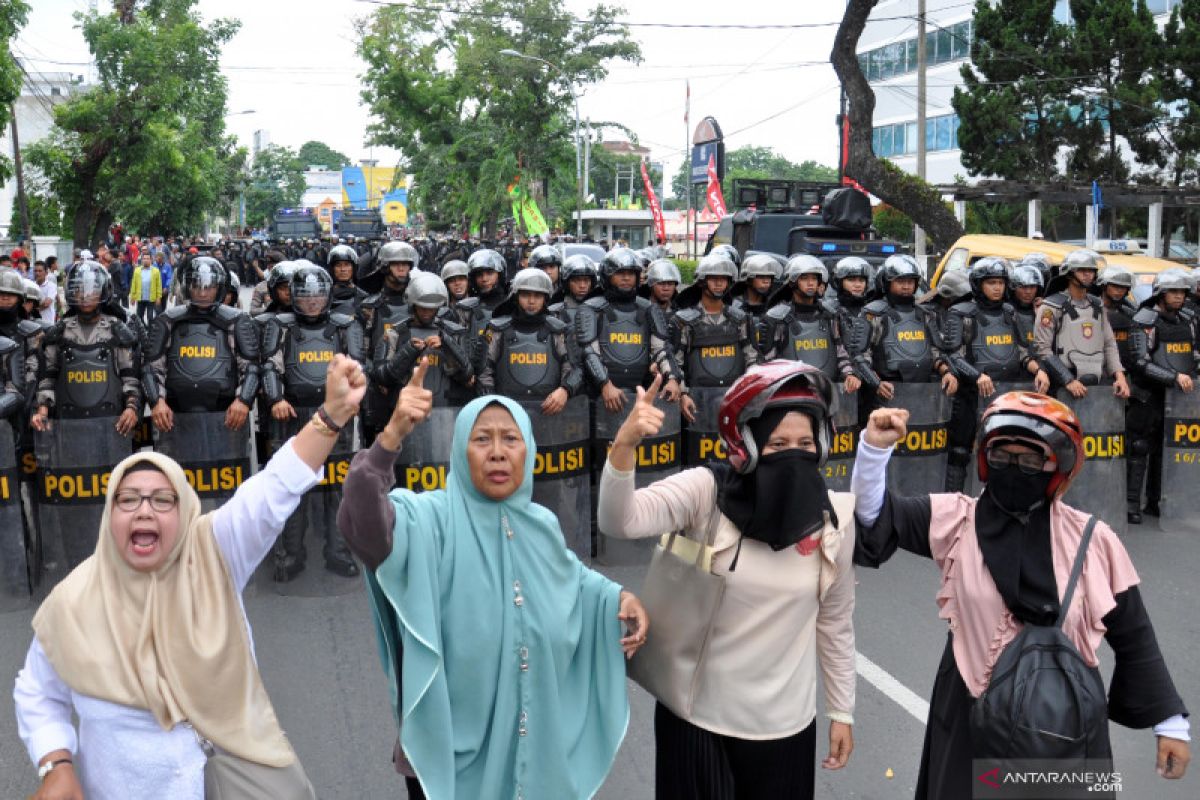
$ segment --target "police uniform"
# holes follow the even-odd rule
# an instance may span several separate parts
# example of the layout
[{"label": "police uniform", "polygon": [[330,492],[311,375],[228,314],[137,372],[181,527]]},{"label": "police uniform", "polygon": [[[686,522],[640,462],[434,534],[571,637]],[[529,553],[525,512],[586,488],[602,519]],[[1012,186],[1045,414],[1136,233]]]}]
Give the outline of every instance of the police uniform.
[{"label": "police uniform", "polygon": [[[359,319],[366,352],[373,354],[386,352],[385,336],[393,326],[411,317],[411,311],[404,299],[404,289],[397,290],[385,286],[382,291],[366,299],[360,306]],[[362,413],[364,444],[370,443],[389,419],[397,398],[398,389],[390,390],[378,384],[371,384],[363,403]]]},{"label": "police uniform", "polygon": [[[424,388],[432,391],[434,406],[460,405],[474,397],[476,393],[470,382],[474,372],[467,352],[461,344],[468,331],[456,321],[454,313],[442,307],[428,325],[423,325],[414,314],[397,319],[385,334],[379,349],[372,357],[368,375],[372,383],[391,393],[396,392],[407,383],[420,358],[427,355],[430,359],[423,384]],[[435,336],[440,337],[442,347],[417,349],[412,344],[413,339],[423,340]]]},{"label": "police uniform", "polygon": [[1065,291],[1052,294],[1045,298],[1038,313],[1035,328],[1035,350],[1039,362],[1057,386],[1062,387],[1077,379],[1085,385],[1096,385],[1124,371],[1114,334],[1099,298],[1089,294],[1079,300],[1074,299]]},{"label": "police uniform", "polygon": [[543,400],[559,388],[565,389],[570,398],[579,393],[583,385],[583,376],[568,324],[545,311],[530,317],[522,315],[494,317],[488,325],[486,363],[480,378],[480,391],[484,394],[497,393],[519,401]]},{"label": "police uniform", "polygon": [[854,372],[848,354],[843,344],[838,319],[821,304],[802,304],[790,302],[773,306],[763,318],[760,342],[764,362],[778,358],[803,362],[815,367],[833,381],[843,380]]},{"label": "police uniform", "polygon": [[683,362],[685,390],[698,387],[708,388],[729,386],[748,369],[758,362],[758,354],[753,345],[749,315],[744,311],[727,304],[721,311],[715,314],[709,313],[700,306],[694,306],[677,311],[675,317],[679,333],[678,359]]},{"label": "police uniform", "polygon": [[161,398],[177,413],[225,411],[236,398],[248,406],[253,404],[258,388],[259,331],[248,316],[232,307],[216,304],[207,309],[198,309],[189,304],[172,307],[154,319],[147,349],[143,383],[148,403],[152,406]]},{"label": "police uniform", "polygon": [[99,312],[93,321],[85,321],[75,314],[69,315],[44,334],[36,404],[49,408],[52,417],[69,418],[118,417],[128,408],[140,413],[142,397],[135,360],[136,334],[129,326],[112,316]]},{"label": "police uniform", "polygon": [[870,389],[877,390],[881,381],[930,382],[934,380],[944,359],[936,344],[942,335],[936,328],[936,317],[926,308],[914,302],[902,302],[887,296],[864,305],[864,318],[870,328],[865,347],[859,354],[850,356],[856,361],[856,372]]},{"label": "police uniform", "polygon": [[606,295],[587,299],[577,312],[577,333],[585,371],[595,393],[610,380],[618,389],[631,390],[649,383],[651,364],[665,376],[677,378],[680,374],[669,346],[669,331],[665,315],[658,306],[641,297],[611,299]]}]

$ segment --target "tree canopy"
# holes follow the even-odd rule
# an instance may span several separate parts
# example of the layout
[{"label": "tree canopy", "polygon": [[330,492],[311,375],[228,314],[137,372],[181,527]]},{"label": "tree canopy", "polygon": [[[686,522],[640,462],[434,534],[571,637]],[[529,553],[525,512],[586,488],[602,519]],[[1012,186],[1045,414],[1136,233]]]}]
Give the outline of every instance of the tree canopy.
[{"label": "tree canopy", "polygon": [[351,164],[350,158],[344,154],[333,149],[328,145],[320,141],[310,140],[301,145],[296,154],[296,159],[303,169],[311,165],[322,165],[331,170],[336,170]]},{"label": "tree canopy", "polygon": [[[837,180],[837,172],[835,168],[824,166],[810,159],[796,164],[769,147],[748,145],[726,151],[726,173],[722,185],[722,191],[727,203],[732,196],[732,182],[736,179],[777,179],[824,182]],[[685,162],[672,181],[672,192],[678,200],[685,200],[690,177],[690,162]]]},{"label": "tree canopy", "polygon": [[[244,193],[247,225],[266,226],[279,209],[299,206],[305,188],[302,161],[296,152],[284,146],[269,145],[258,153],[255,157]],[[306,146],[321,143],[309,142]]]},{"label": "tree canopy", "polygon": [[[360,22],[359,54],[367,64],[362,95],[374,119],[368,130],[372,142],[401,150],[401,168],[415,176],[410,198],[413,208],[424,213],[431,224],[482,225],[489,230],[512,208],[506,189],[518,176],[536,195],[544,178],[559,183],[574,172],[572,86],[579,90],[606,77],[608,60],[640,61],[640,49],[617,18],[622,8],[598,4],[579,19],[567,11],[562,0],[450,0],[435,7],[412,5],[380,7]],[[501,53],[505,49],[542,59],[551,66]],[[549,217],[561,210],[547,209]]]},{"label": "tree canopy", "polygon": [[[26,24],[29,7],[23,0],[6,0],[0,4],[0,38],[6,45],[0,53],[0,124],[0,132],[4,131],[9,123],[12,105],[20,95],[23,78],[23,73],[13,54],[11,44],[17,33]],[[0,185],[13,176],[13,161],[4,153],[0,153]]]}]

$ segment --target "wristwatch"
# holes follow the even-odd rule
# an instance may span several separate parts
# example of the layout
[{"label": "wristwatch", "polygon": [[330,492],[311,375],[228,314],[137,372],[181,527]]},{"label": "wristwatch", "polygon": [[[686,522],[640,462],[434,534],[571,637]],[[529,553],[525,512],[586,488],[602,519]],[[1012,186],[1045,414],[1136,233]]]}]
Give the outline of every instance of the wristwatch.
[{"label": "wristwatch", "polygon": [[47,762],[39,767],[38,776],[40,781],[44,781],[45,779],[56,766],[63,764],[74,764],[71,758],[63,758],[61,759],[57,759]]}]

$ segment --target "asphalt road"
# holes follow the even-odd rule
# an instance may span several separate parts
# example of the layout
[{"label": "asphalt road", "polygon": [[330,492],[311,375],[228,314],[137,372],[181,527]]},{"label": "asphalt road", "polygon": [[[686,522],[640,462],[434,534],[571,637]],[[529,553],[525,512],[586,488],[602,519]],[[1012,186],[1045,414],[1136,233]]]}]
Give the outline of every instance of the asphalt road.
[{"label": "asphalt road", "polygon": [[[325,799],[402,798],[405,792],[389,761],[395,736],[365,595],[360,590],[334,597],[280,597],[261,581],[250,589],[246,605],[254,632],[262,674],[280,717],[320,795]],[[856,622],[859,652],[918,697],[927,701],[946,632],[933,604],[938,580],[931,564],[901,553],[880,571],[860,570]],[[1190,709],[1200,708],[1200,628],[1195,577],[1200,560],[1200,536],[1159,531],[1153,521],[1123,538],[1142,577],[1143,591],[1174,679]],[[923,724],[890,695],[860,676],[855,730],[856,749],[848,768],[836,774],[817,769],[818,798],[912,798],[923,734]],[[653,702],[638,686],[629,684],[633,719],[614,768],[598,797],[608,800],[648,800],[653,797]],[[1153,774],[1154,738],[1150,732],[1111,726],[1117,768],[1124,773],[1124,797],[1164,799],[1200,797],[1200,779],[1195,770],[1182,781],[1163,781]],[[37,780],[16,733],[10,690],[0,691],[0,798],[23,798],[33,791]],[[31,610],[0,615],[0,674],[9,688],[22,662],[30,636]],[[639,587],[642,568],[605,569],[624,585]],[[1101,659],[1111,669],[1111,653],[1104,649]],[[818,759],[824,756],[823,733],[818,739]]]}]

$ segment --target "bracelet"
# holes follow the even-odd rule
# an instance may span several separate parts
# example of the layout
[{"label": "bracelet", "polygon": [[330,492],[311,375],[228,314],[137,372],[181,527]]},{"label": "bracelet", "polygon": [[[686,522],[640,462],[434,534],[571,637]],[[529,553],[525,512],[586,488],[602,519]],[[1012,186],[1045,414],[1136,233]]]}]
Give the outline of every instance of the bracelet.
[{"label": "bracelet", "polygon": [[51,761],[44,764],[39,767],[39,779],[44,781],[51,771],[61,764],[73,764],[72,758],[64,758]]},{"label": "bracelet", "polygon": [[323,421],[319,412],[311,417],[310,422],[316,431],[321,434],[333,437],[338,436],[338,431],[331,428]]},{"label": "bracelet", "polygon": [[315,413],[326,427],[335,433],[340,433],[344,427],[344,425],[338,425],[327,412],[323,405],[318,407]]}]

